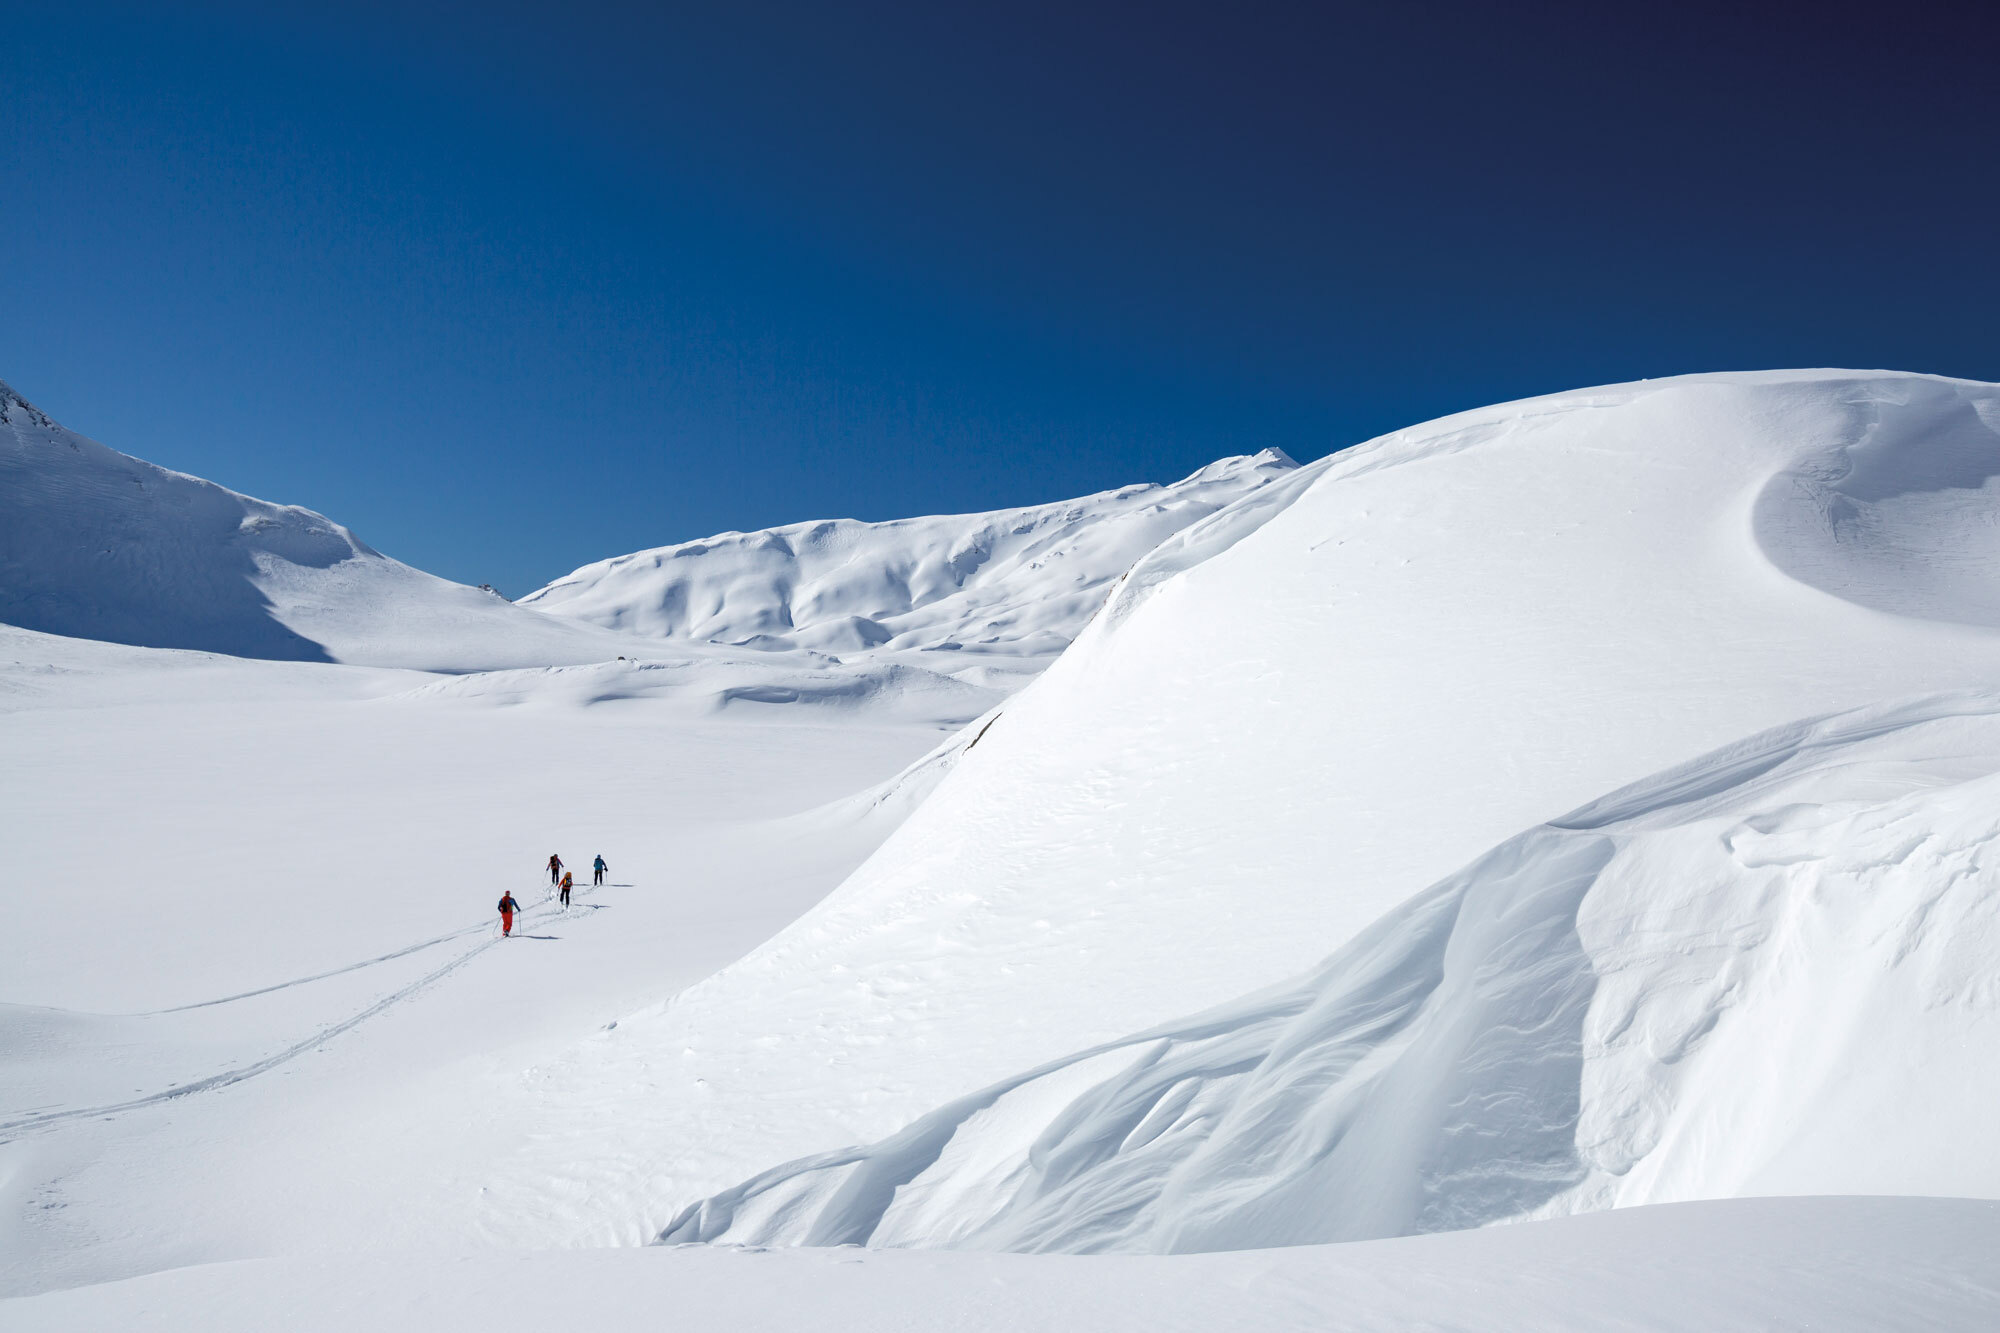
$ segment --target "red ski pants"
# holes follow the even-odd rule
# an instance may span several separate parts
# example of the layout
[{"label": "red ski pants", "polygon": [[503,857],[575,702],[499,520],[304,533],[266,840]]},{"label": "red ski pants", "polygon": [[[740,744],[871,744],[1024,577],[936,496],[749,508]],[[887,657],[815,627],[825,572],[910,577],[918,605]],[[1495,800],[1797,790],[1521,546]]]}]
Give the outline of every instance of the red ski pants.
[{"label": "red ski pants", "polygon": [[512,912],[502,912],[503,935],[510,935],[513,916]]}]

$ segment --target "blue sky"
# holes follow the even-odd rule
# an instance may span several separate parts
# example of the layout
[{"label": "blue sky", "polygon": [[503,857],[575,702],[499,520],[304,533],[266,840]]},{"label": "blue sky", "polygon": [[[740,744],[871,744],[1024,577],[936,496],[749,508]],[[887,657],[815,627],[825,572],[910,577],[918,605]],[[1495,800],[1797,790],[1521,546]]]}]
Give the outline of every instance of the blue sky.
[{"label": "blue sky", "polygon": [[722,530],[837,515],[875,518],[1026,503],[1186,473],[1217,456],[1275,444],[1304,459],[1416,420],[1505,398],[1681,371],[1802,365],[1880,366],[2000,379],[1996,31],[1980,8],[1492,6],[932,4],[125,6],[83,3],[10,6],[0,108],[0,376],[68,425],[136,455],[345,521],[376,547],[446,576],[522,593],[591,559]]}]

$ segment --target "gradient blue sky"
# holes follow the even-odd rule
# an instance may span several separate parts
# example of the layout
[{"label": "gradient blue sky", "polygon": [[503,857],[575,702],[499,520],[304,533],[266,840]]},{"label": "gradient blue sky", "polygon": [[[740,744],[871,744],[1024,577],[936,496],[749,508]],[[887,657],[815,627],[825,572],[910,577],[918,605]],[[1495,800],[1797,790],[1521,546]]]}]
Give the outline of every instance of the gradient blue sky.
[{"label": "gradient blue sky", "polygon": [[1722,368],[1849,364],[2000,379],[2000,82],[1986,7],[898,4],[529,5],[127,6],[84,3],[9,5],[0,88],[0,376],[65,423],[127,452],[345,521],[377,547],[439,574],[520,594],[589,560],[720,530],[839,515],[873,518],[1013,505],[1183,474],[1218,456],[1275,444],[1304,459],[1413,421],[1501,399],[1625,379]]}]

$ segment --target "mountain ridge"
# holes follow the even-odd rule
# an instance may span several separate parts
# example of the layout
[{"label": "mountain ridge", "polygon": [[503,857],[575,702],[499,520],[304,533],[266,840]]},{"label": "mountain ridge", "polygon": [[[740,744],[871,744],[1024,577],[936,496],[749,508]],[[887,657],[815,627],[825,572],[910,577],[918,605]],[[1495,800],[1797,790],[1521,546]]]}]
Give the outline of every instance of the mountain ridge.
[{"label": "mountain ridge", "polygon": [[1282,450],[1220,459],[1171,484],[1138,483],[1072,499],[961,515],[929,515],[878,521],[824,518],[676,543],[593,562],[520,599],[519,603],[648,637],[763,651],[809,650],[901,660],[999,688],[1015,687],[1058,655],[1101,604],[1111,584],[1157,544],[1299,468]]}]

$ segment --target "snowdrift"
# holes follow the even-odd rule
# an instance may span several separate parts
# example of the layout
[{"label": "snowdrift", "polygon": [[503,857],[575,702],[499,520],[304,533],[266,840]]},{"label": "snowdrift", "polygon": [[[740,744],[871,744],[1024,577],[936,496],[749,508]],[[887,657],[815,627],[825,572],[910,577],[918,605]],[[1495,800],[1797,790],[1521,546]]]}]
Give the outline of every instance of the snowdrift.
[{"label": "snowdrift", "polygon": [[458,670],[604,660],[634,651],[628,638],[519,608],[496,595],[431,576],[377,553],[340,525],[306,508],[270,504],[121,454],[63,428],[0,383],[0,622],[49,633],[149,647],[195,649],[244,657]]},{"label": "snowdrift", "polygon": [[[1617,877],[1659,863],[1603,832],[1535,827],[1627,784],[1790,721],[2000,681],[2000,638],[1973,603],[1974,571],[1939,583],[1914,556],[1934,515],[2000,524],[2000,491],[1981,480],[1979,460],[2000,457],[2000,388],[1889,372],[1806,371],[1684,377],[1501,405],[1399,432],[1294,471],[1170,538],[1126,577],[1070,651],[1008,704],[882,848],[818,907],[740,963],[539,1071],[543,1115],[484,1200],[490,1234],[513,1237],[511,1218],[562,1214],[580,1242],[659,1234],[705,1197],[722,1199],[686,1223],[697,1233],[1079,1248],[1192,1247],[1425,1228],[1605,1202],[1859,1182],[1819,1158],[1782,1156],[1787,1101],[1724,1109],[1707,1082],[1665,1099],[1647,1066],[1564,1049],[1620,983],[1582,905],[1641,902]],[[1729,1041],[1777,1046],[1838,989],[1776,968],[1769,1008],[1742,1008]],[[1924,1128],[1875,1146],[1882,1187],[1972,1191],[1984,1164],[1950,1189],[1912,1097],[1890,1103]],[[1525,1061],[1518,1117],[1453,1102],[1506,1079],[1454,1084],[1459,1056]],[[1702,914],[1732,901],[1686,905],[1695,885],[1660,886],[1662,949],[1707,957]],[[1515,985],[1572,999],[1533,1040],[1469,1030],[1511,1011]],[[1632,1012],[1709,1014],[1664,963],[1639,968]],[[1866,1115],[1824,1093],[1789,1141],[1855,1145]],[[1927,1030],[1864,974],[1853,1001],[1892,1030],[1876,1061]],[[1310,1104],[1353,1136],[1316,1121],[1294,1140],[1251,1122]],[[1183,1115],[1241,1119],[1205,1158]],[[1063,1156],[1039,1185],[1015,1172],[1044,1136]],[[1503,975],[1476,984],[1445,964],[1475,954]],[[725,1195],[762,1171],[830,1152],[832,1158]],[[1694,1137],[1666,1152],[1639,1127],[1657,1109],[1662,1133]],[[1943,967],[1965,962],[1940,935],[1923,947]],[[1339,1014],[1384,1025],[1335,1040]],[[1347,1201],[1328,1211],[1300,1198],[1323,1188]],[[1273,1053],[1287,1039],[1307,1048],[1296,1068]],[[1527,1140],[1483,1141],[1520,1118]],[[1222,1006],[1224,1029],[1183,1021]],[[1265,1093],[1243,1081],[1271,1060]],[[1973,1102],[1937,1097],[1944,1119]],[[1369,1208],[1354,1198],[1401,1181]],[[1896,890],[1912,909],[1929,887]]]},{"label": "snowdrift", "polygon": [[1074,1055],[941,1108],[884,1142],[786,1166],[689,1209],[661,1239],[1097,1252],[1241,1249],[1458,1229],[1533,1216],[1675,1200],[1785,1193],[2000,1194],[2000,1147],[1989,1127],[2000,1075],[2000,984],[1991,977],[2000,931],[2000,694],[1921,700],[1771,732],[1628,788],[1513,839],[1386,917],[1301,980],[1177,1024]]},{"label": "snowdrift", "polygon": [[984,684],[1017,687],[1064,650],[1103,600],[1107,586],[1163,540],[1297,468],[1280,450],[1221,460],[1172,485],[1140,484],[1060,503],[968,515],[936,516],[875,523],[841,520],[801,523],[750,533],[734,533],[638,552],[587,566],[523,598],[521,604],[648,636],[766,650],[811,649],[855,659],[895,657]]}]

